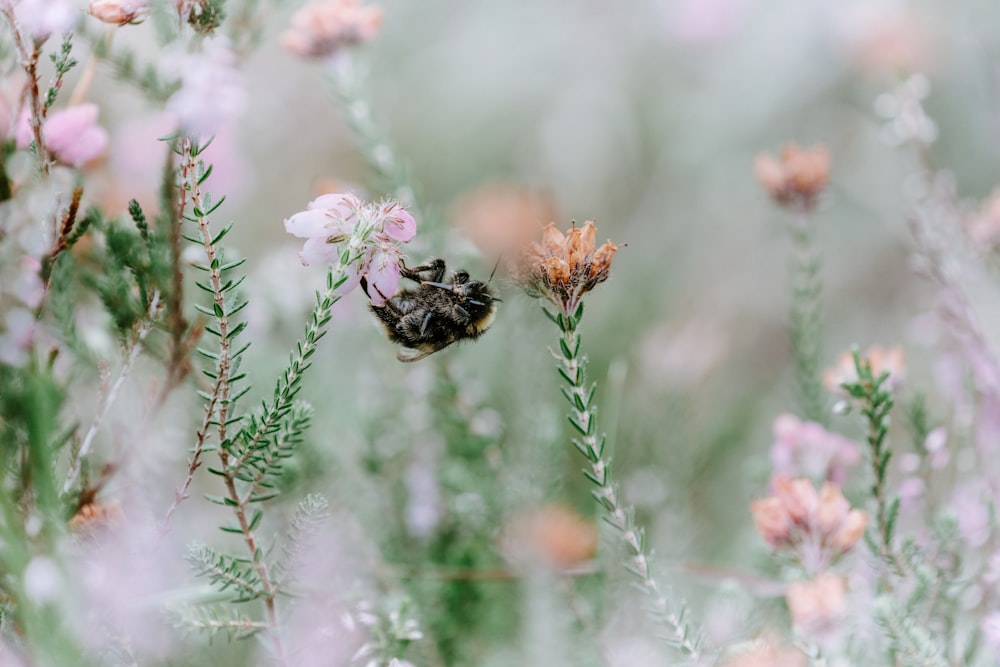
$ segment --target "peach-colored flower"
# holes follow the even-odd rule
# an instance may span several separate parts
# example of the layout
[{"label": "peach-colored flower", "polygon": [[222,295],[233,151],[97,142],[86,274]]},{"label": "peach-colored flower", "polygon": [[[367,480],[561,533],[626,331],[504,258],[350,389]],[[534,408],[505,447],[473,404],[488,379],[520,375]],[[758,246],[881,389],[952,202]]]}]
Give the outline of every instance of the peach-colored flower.
[{"label": "peach-colored flower", "polygon": [[754,170],[759,182],[775,201],[784,206],[794,205],[807,210],[814,208],[819,195],[825,187],[829,178],[830,164],[830,154],[825,146],[819,145],[807,150],[796,144],[788,144],[779,157],[763,153],[757,155],[754,161]]},{"label": "peach-colored flower", "polygon": [[381,25],[382,10],[377,7],[360,5],[356,0],[314,0],[299,10],[292,18],[292,27],[282,35],[282,46],[291,53],[309,58],[328,58],[346,47],[357,45],[373,38]]},{"label": "peach-colored flower", "polygon": [[502,550],[509,559],[517,563],[529,562],[563,569],[578,565],[592,558],[596,552],[598,541],[598,531],[593,522],[585,519],[571,509],[561,505],[549,505],[515,516],[504,527],[502,539]]},{"label": "peach-colored flower", "polygon": [[810,634],[823,633],[833,628],[844,617],[847,607],[847,593],[846,582],[842,576],[831,573],[824,573],[809,581],[790,583],[786,593],[786,599],[793,625],[797,630]]},{"label": "peach-colored flower", "polygon": [[477,189],[461,197],[454,206],[450,217],[459,229],[489,257],[514,256],[521,248],[530,243],[540,225],[556,217],[555,204],[550,194],[509,184],[490,184]]},{"label": "peach-colored flower", "polygon": [[818,494],[810,478],[794,479],[776,476],[772,483],[774,495],[752,501],[751,512],[757,531],[773,549],[791,551],[808,571],[820,571],[853,547],[863,534],[868,518],[862,510],[852,509],[836,484],[824,482]]},{"label": "peach-colored flower", "polygon": [[765,636],[730,647],[726,650],[717,663],[718,667],[806,667],[808,663],[807,658],[801,651],[783,646],[775,639]]},{"label": "peach-colored flower", "polygon": [[592,221],[587,221],[582,228],[572,227],[565,236],[551,223],[542,229],[542,242],[532,243],[513,264],[512,273],[516,281],[532,296],[546,298],[564,313],[569,314],[575,311],[583,295],[608,277],[614,255],[620,247],[609,240],[603,245],[595,250],[596,227]]},{"label": "peach-colored flower", "polygon": [[122,25],[134,22],[143,17],[148,7],[148,0],[91,0],[88,7],[88,13],[103,22],[115,25]]},{"label": "peach-colored flower", "polygon": [[[871,364],[872,372],[875,377],[879,377],[882,373],[889,373],[888,378],[882,386],[890,391],[896,388],[905,380],[906,368],[905,355],[902,348],[897,345],[887,349],[876,345],[869,348],[861,358]],[[849,351],[840,355],[835,366],[826,370],[823,375],[823,383],[827,390],[834,393],[843,394],[842,385],[858,382],[858,376],[853,357]]]}]

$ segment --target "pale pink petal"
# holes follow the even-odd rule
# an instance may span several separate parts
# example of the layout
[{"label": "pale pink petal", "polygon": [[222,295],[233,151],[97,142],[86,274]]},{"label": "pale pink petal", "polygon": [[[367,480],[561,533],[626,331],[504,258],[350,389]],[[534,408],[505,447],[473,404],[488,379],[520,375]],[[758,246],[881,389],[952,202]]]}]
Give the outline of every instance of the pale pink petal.
[{"label": "pale pink petal", "polygon": [[376,253],[371,261],[368,272],[368,278],[369,286],[368,291],[372,304],[376,306],[383,306],[386,300],[395,294],[398,286],[400,273],[398,264],[392,256],[384,253]]},{"label": "pale pink petal", "polygon": [[33,134],[30,122],[30,115],[28,109],[24,108],[20,113],[15,123],[15,138],[17,147],[22,150],[28,148],[33,140]]},{"label": "pale pink petal", "polygon": [[352,194],[348,193],[342,194],[325,194],[318,197],[309,203],[307,209],[332,209],[339,213],[342,213],[345,218],[356,210],[361,206],[360,200]]},{"label": "pale pink petal", "polygon": [[391,238],[404,242],[408,242],[413,239],[416,233],[416,222],[412,215],[402,208],[396,207],[394,211],[386,218],[384,225],[384,232]]},{"label": "pale pink petal", "polygon": [[325,237],[319,236],[314,236],[306,240],[300,253],[300,257],[304,265],[314,265],[331,264],[337,260],[339,253],[339,245],[328,243]]},{"label": "pale pink petal", "polygon": [[324,240],[335,233],[330,230],[331,219],[325,209],[314,209],[297,213],[284,221],[286,232],[302,238],[324,237]]},{"label": "pale pink petal", "polygon": [[353,290],[359,285],[361,277],[359,270],[359,264],[356,262],[344,267],[344,271],[348,275],[348,279],[334,291],[334,295],[337,296],[345,295]]}]

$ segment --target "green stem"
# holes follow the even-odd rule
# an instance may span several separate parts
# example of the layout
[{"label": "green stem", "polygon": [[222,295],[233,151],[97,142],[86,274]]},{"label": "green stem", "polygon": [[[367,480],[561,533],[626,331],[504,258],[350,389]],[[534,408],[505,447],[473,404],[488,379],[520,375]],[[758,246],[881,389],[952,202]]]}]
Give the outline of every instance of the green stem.
[{"label": "green stem", "polygon": [[796,378],[800,393],[799,398],[805,419],[826,425],[827,418],[825,395],[820,376],[821,334],[821,298],[820,261],[814,247],[807,211],[797,210],[791,232],[794,249],[794,261],[792,281],[792,301],[790,317],[790,334],[795,366]]},{"label": "green stem", "polygon": [[579,434],[572,441],[575,448],[588,460],[590,468],[583,473],[597,488],[592,491],[593,496],[605,511],[604,519],[612,526],[627,550],[630,559],[624,565],[639,581],[642,590],[650,604],[653,617],[668,628],[667,640],[679,650],[697,662],[700,657],[700,638],[692,633],[683,610],[676,613],[652,572],[651,557],[645,546],[645,531],[636,525],[633,507],[623,505],[617,484],[613,478],[610,461],[604,457],[606,437],[598,434],[593,397],[597,386],[586,384],[586,357],[580,354],[580,335],[577,328],[584,309],[581,302],[573,315],[561,313],[557,316],[550,316],[561,330],[559,354],[553,353],[558,363],[558,370],[566,384],[562,392],[571,406],[569,421]]}]

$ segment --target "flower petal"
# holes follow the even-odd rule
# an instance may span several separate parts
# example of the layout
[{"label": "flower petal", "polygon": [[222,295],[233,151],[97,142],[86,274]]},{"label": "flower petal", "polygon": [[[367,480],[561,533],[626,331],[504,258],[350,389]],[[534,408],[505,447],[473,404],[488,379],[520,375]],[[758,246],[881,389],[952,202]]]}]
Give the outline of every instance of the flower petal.
[{"label": "flower petal", "polygon": [[383,229],[385,234],[392,238],[402,242],[408,242],[413,239],[416,233],[416,222],[412,215],[401,207],[395,206],[392,211],[387,212]]},{"label": "flower petal", "polygon": [[376,253],[372,258],[368,268],[369,296],[373,305],[378,306],[383,306],[386,300],[392,297],[396,292],[398,285],[400,274],[399,266],[393,257],[385,253]]},{"label": "flower petal", "polygon": [[330,228],[331,219],[327,214],[326,210],[317,209],[304,211],[296,214],[284,221],[285,228],[287,232],[299,237],[306,238],[320,237],[327,238],[332,235]]},{"label": "flower petal", "polygon": [[337,260],[339,247],[337,244],[328,243],[325,237],[311,237],[306,240],[300,253],[300,257],[304,265],[311,265],[330,264]]}]

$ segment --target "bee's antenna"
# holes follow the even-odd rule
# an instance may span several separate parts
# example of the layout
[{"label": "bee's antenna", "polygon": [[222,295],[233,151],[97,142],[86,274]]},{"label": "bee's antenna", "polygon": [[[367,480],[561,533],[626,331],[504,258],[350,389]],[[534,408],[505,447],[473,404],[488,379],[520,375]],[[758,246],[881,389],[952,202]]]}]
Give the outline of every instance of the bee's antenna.
[{"label": "bee's antenna", "polygon": [[502,252],[498,257],[489,277],[487,284],[490,284],[498,268],[502,258]]}]

